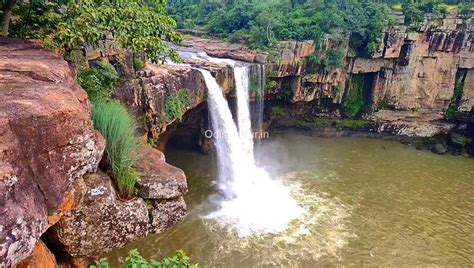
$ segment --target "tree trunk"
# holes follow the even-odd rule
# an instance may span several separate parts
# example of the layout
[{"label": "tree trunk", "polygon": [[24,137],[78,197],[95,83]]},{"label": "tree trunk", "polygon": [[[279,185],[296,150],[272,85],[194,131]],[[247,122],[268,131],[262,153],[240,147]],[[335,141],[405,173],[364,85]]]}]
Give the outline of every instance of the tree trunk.
[{"label": "tree trunk", "polygon": [[16,3],[17,0],[6,0],[6,1],[3,6],[2,11],[3,11],[2,20],[1,25],[2,23],[2,29],[1,36],[8,36],[9,25],[13,8]]}]

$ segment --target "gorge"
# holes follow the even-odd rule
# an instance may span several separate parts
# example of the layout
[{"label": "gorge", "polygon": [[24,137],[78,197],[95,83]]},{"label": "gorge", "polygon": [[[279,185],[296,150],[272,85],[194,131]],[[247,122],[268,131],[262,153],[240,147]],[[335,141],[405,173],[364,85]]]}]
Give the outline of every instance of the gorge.
[{"label": "gorge", "polygon": [[[289,1],[209,3],[198,1],[172,1],[151,6],[145,1],[80,2],[76,5],[51,3],[24,13],[36,3],[20,3],[13,11],[11,37],[0,37],[0,267],[127,267],[136,261],[153,268],[153,258],[166,267],[192,267],[196,261],[203,267],[256,267],[375,266],[469,266],[473,264],[474,192],[474,9],[427,1],[419,18],[414,18],[412,3],[388,4],[369,1]],[[179,33],[168,13],[178,21]]]}]

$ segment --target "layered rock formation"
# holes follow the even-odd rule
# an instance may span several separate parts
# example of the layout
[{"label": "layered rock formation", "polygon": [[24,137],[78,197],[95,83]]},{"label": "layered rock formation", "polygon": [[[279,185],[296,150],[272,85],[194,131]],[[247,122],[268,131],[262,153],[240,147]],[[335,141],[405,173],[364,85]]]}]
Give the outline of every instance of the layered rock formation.
[{"label": "layered rock formation", "polygon": [[0,39],[0,191],[0,256],[3,264],[7,266],[13,265],[30,254],[42,234],[65,213],[72,208],[74,182],[85,174],[96,170],[104,149],[104,140],[93,127],[90,118],[90,111],[86,93],[74,83],[74,78],[66,62],[51,53],[39,49],[31,43],[4,39]]},{"label": "layered rock formation", "polygon": [[93,257],[141,238],[150,233],[161,232],[175,224],[184,217],[187,208],[182,196],[188,191],[184,172],[167,164],[162,153],[147,146],[140,147],[141,159],[136,167],[140,172],[138,197],[131,200],[120,200],[109,175],[97,170],[103,155],[105,141],[94,128],[90,116],[90,105],[85,91],[75,83],[74,75],[65,61],[52,53],[44,51],[31,42],[0,38],[0,267],[11,267],[17,264],[21,267],[56,267],[56,261],[51,253],[84,266],[88,263],[75,260]]},{"label": "layered rock formation", "polygon": [[[189,96],[186,107],[182,112],[194,109],[205,101],[207,92],[205,82],[201,73],[197,70],[188,65],[176,65],[170,64],[156,65],[148,64],[144,70],[138,73],[138,77],[128,81],[116,90],[115,96],[124,103],[135,113],[141,124],[140,131],[146,134],[149,139],[159,139],[159,143],[164,145],[169,137],[167,134],[173,131],[178,119],[167,120],[165,108],[167,98],[172,96],[182,89],[187,90]],[[213,74],[224,91],[225,94],[229,93],[234,86],[233,72],[230,66],[210,63],[209,62],[200,61],[188,63],[208,70]]]}]

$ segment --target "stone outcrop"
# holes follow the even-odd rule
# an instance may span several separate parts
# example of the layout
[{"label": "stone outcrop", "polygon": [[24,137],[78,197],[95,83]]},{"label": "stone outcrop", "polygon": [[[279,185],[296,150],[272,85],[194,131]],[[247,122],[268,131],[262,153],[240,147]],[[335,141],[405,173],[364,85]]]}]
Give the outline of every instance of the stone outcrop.
[{"label": "stone outcrop", "polygon": [[150,232],[155,233],[160,233],[171,227],[180,221],[185,216],[187,209],[183,196],[187,193],[187,184],[184,172],[180,169],[170,165],[165,162],[165,158],[163,153],[146,145],[142,145],[140,149],[142,156],[146,156],[146,159],[142,158],[136,166],[140,176],[137,182],[138,195],[142,198],[148,201],[148,208],[151,221],[150,224]]},{"label": "stone outcrop", "polygon": [[144,200],[140,198],[129,200],[120,200],[117,195],[111,180],[106,174],[102,173],[84,175],[83,181],[78,183],[77,187],[82,191],[83,197],[79,204],[72,210],[64,215],[57,224],[52,227],[48,232],[47,236],[50,243],[61,249],[73,258],[80,258],[98,256],[115,248],[145,237],[148,233],[149,223],[149,219],[147,206]]},{"label": "stone outcrop", "polygon": [[49,243],[54,245],[64,254],[66,259],[80,259],[94,257],[108,252],[113,249],[143,238],[150,233],[160,233],[178,223],[184,216],[186,212],[186,205],[182,196],[187,192],[186,178],[183,171],[166,163],[164,156],[161,152],[146,145],[140,145],[140,159],[136,166],[139,176],[137,184],[138,192],[137,197],[131,200],[121,200],[113,185],[112,179],[106,174],[100,172],[95,174],[88,174],[76,184],[77,191],[82,193],[82,198],[74,208],[68,212],[48,231],[46,236]]},{"label": "stone outcrop", "polygon": [[8,267],[16,263],[31,254],[41,235],[65,213],[72,208],[73,192],[73,184],[85,174],[96,170],[104,149],[104,140],[94,129],[91,122],[89,104],[86,93],[74,82],[74,77],[66,62],[53,54],[40,49],[30,42],[5,39],[0,39],[0,254],[1,264]]},{"label": "stone outcrop", "polygon": [[140,150],[142,156],[146,156],[146,158],[142,158],[136,165],[138,171],[140,175],[137,183],[138,195],[145,199],[159,199],[164,200],[175,199],[180,197],[187,193],[187,184],[184,172],[180,169],[170,165],[165,162],[164,154],[161,152],[146,145],[142,145]]},{"label": "stone outcrop", "polygon": [[189,35],[184,39],[183,45],[187,47],[191,47],[205,52],[209,55],[214,57],[225,58],[229,58],[246,62],[261,63],[261,64],[266,63],[268,55],[263,53],[259,53],[250,50],[246,47],[242,45],[238,44],[227,44],[223,45],[223,41],[212,39],[197,38],[193,36]]},{"label": "stone outcrop", "polygon": [[[177,121],[167,121],[165,107],[167,97],[174,95],[178,90],[185,89],[189,92],[189,98],[186,109],[183,113],[196,107],[204,102],[207,94],[204,78],[199,71],[189,66],[168,64],[156,65],[149,64],[144,70],[138,73],[138,78],[130,80],[123,84],[120,88],[116,90],[116,97],[124,103],[131,109],[142,124],[139,129],[143,134],[147,134],[148,138],[160,138],[159,142],[166,145],[167,139],[166,133]],[[230,66],[210,63],[193,61],[188,63],[208,70],[214,75],[222,88],[225,94],[229,93],[234,86],[233,72]]]}]

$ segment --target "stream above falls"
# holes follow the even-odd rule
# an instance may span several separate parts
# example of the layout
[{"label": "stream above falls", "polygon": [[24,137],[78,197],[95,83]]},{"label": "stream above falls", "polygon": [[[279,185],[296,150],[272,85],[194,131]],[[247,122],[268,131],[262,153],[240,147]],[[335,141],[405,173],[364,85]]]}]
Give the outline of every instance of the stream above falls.
[{"label": "stream above falls", "polygon": [[184,221],[164,233],[150,236],[107,255],[113,266],[115,260],[124,258],[130,249],[138,248],[143,256],[158,258],[170,254],[177,249],[184,249],[192,260],[200,263],[202,267],[240,267],[273,266],[313,267],[317,265],[374,265],[378,266],[397,265],[471,265],[474,261],[474,199],[474,160],[461,157],[441,156],[407,147],[397,142],[363,138],[320,138],[289,134],[275,134],[260,143],[256,150],[257,163],[268,171],[273,178],[281,180],[290,190],[293,197],[305,211],[302,216],[291,222],[285,231],[275,234],[263,234],[240,237],[231,226],[227,228],[203,217],[217,209],[216,204],[210,201],[218,191],[216,171],[217,159],[213,156],[204,156],[191,151],[169,148],[166,153],[168,162],[186,171],[190,191],[187,196],[188,214]]}]

